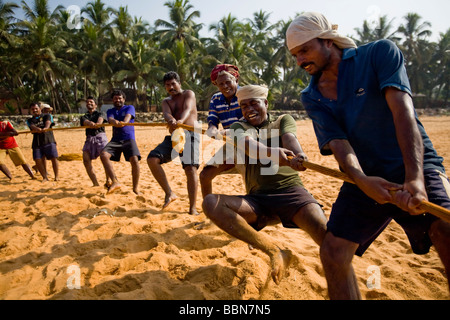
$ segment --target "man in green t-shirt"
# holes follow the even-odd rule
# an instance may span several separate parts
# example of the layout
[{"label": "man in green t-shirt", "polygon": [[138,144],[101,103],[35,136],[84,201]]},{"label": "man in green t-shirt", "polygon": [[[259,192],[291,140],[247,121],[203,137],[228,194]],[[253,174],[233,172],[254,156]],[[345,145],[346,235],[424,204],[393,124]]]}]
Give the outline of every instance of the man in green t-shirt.
[{"label": "man in green t-shirt", "polygon": [[271,119],[267,112],[268,100],[267,102],[268,89],[261,86],[249,85],[240,88],[236,93],[245,120],[234,123],[231,127],[231,134],[237,148],[237,161],[245,160],[245,181],[247,194],[243,196],[231,196],[219,194],[208,194],[203,201],[203,212],[220,228],[231,235],[265,252],[271,258],[272,276],[273,280],[278,284],[282,278],[291,258],[290,250],[282,249],[267,235],[258,231],[268,225],[281,222],[285,228],[301,228],[309,234],[317,244],[321,244],[326,231],[326,218],[319,204],[304,187],[297,171],[305,170],[301,163],[307,158],[296,136],[296,123],[290,115],[284,115],[275,120]]}]

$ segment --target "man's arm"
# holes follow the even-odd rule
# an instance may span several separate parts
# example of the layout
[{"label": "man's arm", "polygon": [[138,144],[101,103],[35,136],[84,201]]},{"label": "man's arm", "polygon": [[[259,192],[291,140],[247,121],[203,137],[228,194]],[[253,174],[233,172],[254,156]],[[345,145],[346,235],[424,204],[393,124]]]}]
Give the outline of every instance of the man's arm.
[{"label": "man's arm", "polygon": [[212,123],[210,122],[209,121],[208,128],[205,133],[207,136],[212,137],[217,137],[219,133],[218,127]]},{"label": "man's arm", "polygon": [[168,125],[169,131],[171,134],[176,128],[177,121],[175,118],[173,114],[169,104],[166,97],[162,102],[162,108],[163,116]]},{"label": "man's arm", "polygon": [[[297,155],[294,152],[285,147],[270,147],[267,146],[248,135],[242,135],[243,129],[238,129],[234,131],[236,138],[237,148],[252,158],[256,158],[262,160],[269,160],[276,161],[277,164],[281,166],[291,166],[291,160],[289,160]],[[284,134],[283,136],[287,141],[289,138],[289,134]],[[297,150],[294,146],[293,150],[294,149],[300,153],[301,148]],[[296,140],[295,135],[290,136]],[[282,141],[283,146],[286,142]],[[291,144],[295,145],[292,141]]]},{"label": "man's arm", "polygon": [[5,138],[15,136],[19,135],[18,134],[18,132],[11,126],[13,125],[9,125],[7,128],[7,131],[3,132],[0,132],[0,138]]},{"label": "man's arm", "polygon": [[300,143],[297,138],[294,134],[288,132],[282,135],[282,144],[283,148],[291,151],[295,156],[293,157],[289,157],[289,166],[293,169],[299,171],[305,171],[306,169],[302,164],[303,161],[307,160],[307,157],[302,148]]},{"label": "man's arm", "polygon": [[178,124],[183,124],[189,119],[192,114],[192,113],[196,108],[196,101],[194,92],[190,90],[187,90],[184,92],[185,96],[183,110],[180,116],[180,119],[176,120]]},{"label": "man's arm", "polygon": [[353,149],[348,140],[337,139],[330,141],[329,146],[341,168],[356,184],[364,193],[380,204],[383,204],[394,201],[389,191],[401,190],[402,186],[388,181],[380,177],[370,176],[366,176],[361,167],[357,157]]},{"label": "man's arm", "polygon": [[417,208],[423,200],[427,200],[423,172],[423,163],[424,151],[422,138],[416,121],[412,99],[409,94],[392,87],[385,88],[385,97],[393,116],[396,132],[397,139],[402,153],[405,169],[405,180],[402,191],[397,193],[394,199],[396,204],[404,210],[414,214],[419,214],[424,212]]}]

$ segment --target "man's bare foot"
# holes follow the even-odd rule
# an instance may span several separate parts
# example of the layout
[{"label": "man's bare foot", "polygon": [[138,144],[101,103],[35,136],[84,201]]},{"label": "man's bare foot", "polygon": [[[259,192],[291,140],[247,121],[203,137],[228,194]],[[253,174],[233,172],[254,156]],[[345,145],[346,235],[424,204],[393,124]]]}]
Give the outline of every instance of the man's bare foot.
[{"label": "man's bare foot", "polygon": [[108,189],[108,190],[106,194],[111,194],[119,190],[120,190],[121,186],[119,183],[113,183]]},{"label": "man's bare foot", "polygon": [[194,207],[194,209],[190,209],[189,214],[192,215],[196,216],[200,214],[199,213]]},{"label": "man's bare foot", "polygon": [[133,189],[133,191],[136,195],[140,196],[138,195],[142,195],[142,193],[138,190],[137,189]]},{"label": "man's bare foot", "polygon": [[280,249],[278,253],[270,257],[272,266],[272,270],[271,274],[274,281],[277,285],[279,284],[285,275],[285,273],[291,261],[292,255],[292,253],[288,250],[282,250]]},{"label": "man's bare foot", "polygon": [[171,203],[177,199],[178,199],[178,196],[173,193],[169,194],[171,195],[166,195],[165,200],[165,202],[163,206],[162,205],[162,210],[166,209]]}]

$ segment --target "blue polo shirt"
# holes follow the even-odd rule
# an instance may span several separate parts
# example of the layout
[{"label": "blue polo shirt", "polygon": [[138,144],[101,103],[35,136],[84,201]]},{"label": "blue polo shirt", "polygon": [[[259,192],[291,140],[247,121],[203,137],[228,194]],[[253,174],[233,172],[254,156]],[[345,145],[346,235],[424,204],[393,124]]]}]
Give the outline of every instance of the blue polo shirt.
[{"label": "blue polo shirt", "polygon": [[[405,67],[402,53],[392,41],[386,40],[381,40],[356,48],[344,49],[342,59],[339,66],[338,91],[338,100],[331,100],[323,97],[317,87],[318,76],[313,76],[309,85],[302,93],[301,99],[309,116],[312,120],[322,155],[331,155],[328,144],[332,139],[346,139],[351,144],[366,175],[379,176],[394,182],[403,183],[405,174],[402,154],[396,138],[396,133],[392,114],[385,99],[383,89],[390,87],[394,87],[411,95],[411,90]],[[437,169],[444,173],[442,158],[438,156],[416,113],[416,121],[424,142],[424,169]]]},{"label": "blue polo shirt", "polygon": [[209,114],[207,120],[209,125],[210,123],[214,125],[218,128],[220,123],[222,123],[223,128],[227,129],[235,122],[243,119],[243,115],[236,96],[235,95],[229,105],[224,95],[220,91],[212,96],[210,103]]},{"label": "blue polo shirt", "polygon": [[[107,110],[107,116],[108,120],[111,117],[119,121],[124,121],[127,114],[131,114],[131,118],[130,123],[134,123],[135,115],[135,110],[134,106],[130,105],[124,105],[121,109],[114,108],[110,108],[112,109]],[[135,133],[134,126],[125,126],[121,128],[113,127],[113,136],[111,140],[116,142],[129,140],[131,139],[135,140]]]}]

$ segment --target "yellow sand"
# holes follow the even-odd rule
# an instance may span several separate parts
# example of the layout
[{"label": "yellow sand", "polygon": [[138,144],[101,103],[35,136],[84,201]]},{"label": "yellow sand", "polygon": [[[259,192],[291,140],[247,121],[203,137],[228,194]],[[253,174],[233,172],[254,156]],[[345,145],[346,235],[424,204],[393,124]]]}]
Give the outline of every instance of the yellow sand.
[{"label": "yellow sand", "polygon": [[[195,224],[206,220],[203,213],[199,216],[188,216],[188,201],[185,176],[180,164],[173,162],[164,166],[172,187],[179,197],[164,213],[160,209],[165,195],[151,174],[145,160],[150,150],[162,141],[167,131],[163,128],[136,128],[138,146],[142,155],[140,188],[142,196],[133,195],[131,184],[131,166],[124,161],[113,164],[123,187],[116,193],[107,196],[104,187],[93,187],[85,171],[82,161],[60,161],[60,181],[43,183],[39,180],[32,181],[22,169],[9,166],[15,179],[11,182],[0,175],[0,299],[287,299],[328,299],[326,283],[318,254],[320,248],[302,231],[275,226],[264,229],[279,245],[291,249],[296,255],[285,279],[277,286],[268,278],[269,268],[267,256],[258,250],[250,250],[246,243],[232,238],[210,223],[203,230],[196,230]],[[419,256],[412,253],[406,236],[396,223],[391,223],[361,259],[355,256],[354,265],[359,285],[364,299],[450,299],[445,271],[434,248],[429,254]],[[309,170],[301,174],[306,187],[323,204],[327,217],[342,182]],[[421,119],[439,153],[445,157],[445,167],[450,169],[450,117],[429,117]],[[332,168],[338,168],[333,157],[323,157],[319,154],[311,121],[298,121],[298,135],[310,161]],[[83,130],[55,132],[59,154],[81,153],[85,137]],[[241,177],[237,175],[223,175],[214,180],[213,191],[228,194],[242,194],[244,190]],[[20,135],[17,139],[31,165],[31,135]],[[380,289],[373,289],[373,274],[369,272],[371,266],[380,271]],[[104,182],[103,168],[99,159],[93,162],[99,181]],[[203,135],[202,150],[208,150],[210,141]],[[201,193],[199,189],[197,207],[201,213]],[[51,164],[47,163],[49,172],[53,176]],[[111,132],[109,127],[106,134],[111,138]]]}]

